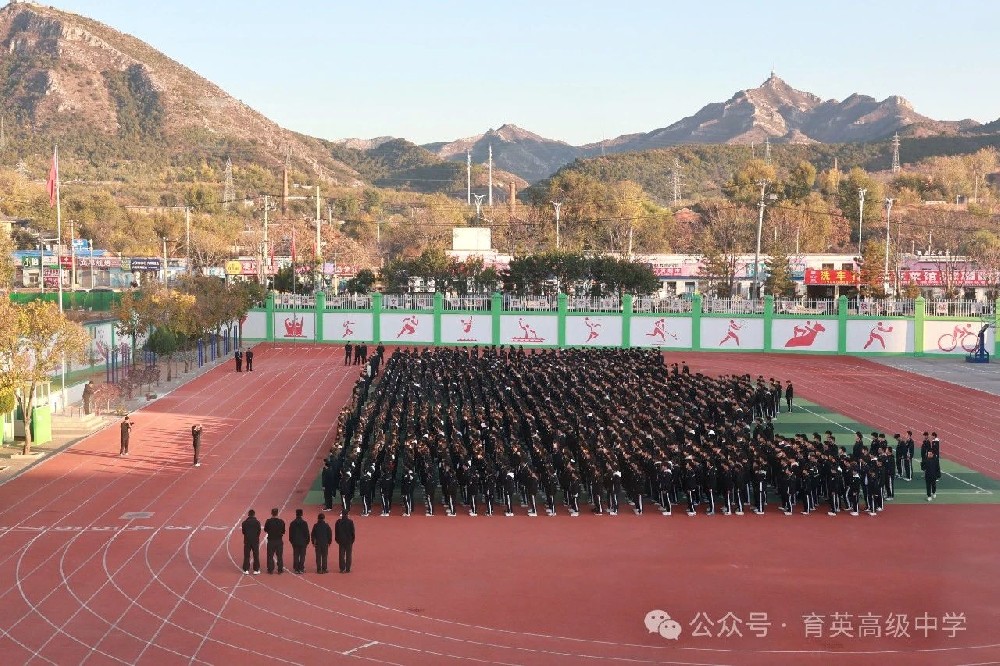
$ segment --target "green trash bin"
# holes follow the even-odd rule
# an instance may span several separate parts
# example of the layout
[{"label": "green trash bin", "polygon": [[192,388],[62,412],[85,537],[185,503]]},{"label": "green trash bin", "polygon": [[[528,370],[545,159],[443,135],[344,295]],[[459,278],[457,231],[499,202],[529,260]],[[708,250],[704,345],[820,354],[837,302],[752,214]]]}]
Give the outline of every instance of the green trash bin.
[{"label": "green trash bin", "polygon": [[38,445],[47,443],[52,441],[51,414],[50,405],[39,406],[34,408],[32,414],[32,445]]}]

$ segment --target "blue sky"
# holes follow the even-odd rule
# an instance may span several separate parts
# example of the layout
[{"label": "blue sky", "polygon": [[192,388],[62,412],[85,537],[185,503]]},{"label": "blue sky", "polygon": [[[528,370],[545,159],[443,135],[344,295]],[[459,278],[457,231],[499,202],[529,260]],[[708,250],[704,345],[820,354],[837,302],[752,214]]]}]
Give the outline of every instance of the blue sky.
[{"label": "blue sky", "polygon": [[146,41],[289,129],[325,138],[400,136],[419,143],[460,138],[511,122],[541,135],[577,144],[663,127],[711,102],[727,100],[735,91],[759,85],[773,69],[790,85],[828,99],[860,92],[881,99],[896,93],[910,100],[918,112],[938,119],[991,121],[1000,117],[1000,95],[994,83],[1000,60],[995,44],[1000,2],[948,1],[735,2],[512,0],[497,2],[370,0],[271,0],[54,0],[57,7],[96,19]]}]

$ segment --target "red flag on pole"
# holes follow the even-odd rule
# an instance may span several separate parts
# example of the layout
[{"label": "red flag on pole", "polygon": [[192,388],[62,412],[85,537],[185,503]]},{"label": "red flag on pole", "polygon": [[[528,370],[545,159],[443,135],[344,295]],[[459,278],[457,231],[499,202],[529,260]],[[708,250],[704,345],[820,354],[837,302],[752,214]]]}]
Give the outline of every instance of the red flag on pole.
[{"label": "red flag on pole", "polygon": [[54,151],[46,188],[50,199],[50,207],[55,207],[56,203],[56,195],[58,184],[58,158],[57,147]]}]

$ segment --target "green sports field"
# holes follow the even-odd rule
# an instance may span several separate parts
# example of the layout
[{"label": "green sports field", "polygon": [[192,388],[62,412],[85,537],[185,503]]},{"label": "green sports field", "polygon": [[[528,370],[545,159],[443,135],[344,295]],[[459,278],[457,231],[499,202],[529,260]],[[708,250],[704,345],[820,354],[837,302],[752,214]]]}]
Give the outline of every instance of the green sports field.
[{"label": "green sports field", "polygon": [[[811,436],[813,432],[825,433],[828,429],[833,433],[839,446],[844,446],[850,451],[853,445],[855,432],[860,431],[865,435],[866,442],[870,439],[869,434],[877,429],[872,426],[860,423],[809,401],[796,398],[795,409],[792,413],[781,412],[776,422],[776,432],[787,435],[805,433]],[[937,498],[933,502],[941,504],[983,503],[989,504],[1000,503],[1000,482],[948,460],[946,454],[942,461],[942,477],[938,482]],[[894,503],[926,503],[926,493],[918,458],[914,463],[913,481],[897,480]],[[915,454],[919,459],[919,441]],[[892,432],[889,436],[892,445]]]}]

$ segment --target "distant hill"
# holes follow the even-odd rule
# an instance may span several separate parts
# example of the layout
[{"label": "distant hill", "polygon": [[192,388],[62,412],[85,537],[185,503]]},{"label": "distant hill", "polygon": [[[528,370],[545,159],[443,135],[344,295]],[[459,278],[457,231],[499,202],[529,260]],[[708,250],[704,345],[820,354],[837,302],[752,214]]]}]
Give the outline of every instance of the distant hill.
[{"label": "distant hill", "polygon": [[491,129],[483,134],[454,141],[429,144],[423,146],[445,160],[465,163],[467,151],[471,153],[473,163],[482,164],[487,161],[492,147],[494,168],[511,172],[530,182],[545,178],[563,165],[583,155],[586,151],[560,141],[550,140],[511,124],[506,124],[497,129]]},{"label": "distant hill", "polygon": [[0,111],[4,118],[7,143],[20,158],[50,151],[53,143],[59,142],[64,160],[71,164],[75,158],[96,167],[125,160],[155,166],[224,162],[230,156],[236,164],[252,162],[277,168],[289,157],[297,168],[336,184],[351,184],[357,181],[357,172],[331,155],[330,143],[286,130],[205,79],[141,41],[88,18],[27,2],[12,2],[0,10]]},{"label": "distant hill", "polygon": [[892,96],[880,101],[866,95],[854,94],[842,101],[824,100],[814,94],[796,90],[773,74],[759,87],[738,92],[727,101],[708,104],[695,114],[661,129],[622,136],[582,146],[575,146],[542,137],[513,125],[506,125],[483,134],[454,141],[428,144],[423,146],[446,160],[463,161],[467,150],[471,150],[474,161],[484,161],[490,145],[493,149],[494,163],[533,182],[545,177],[577,159],[628,152],[638,152],[684,145],[715,144],[763,144],[766,139],[776,144],[833,144],[881,142],[896,133],[911,138],[970,136],[979,133],[980,127],[976,121],[938,121],[917,113],[905,98]]}]

